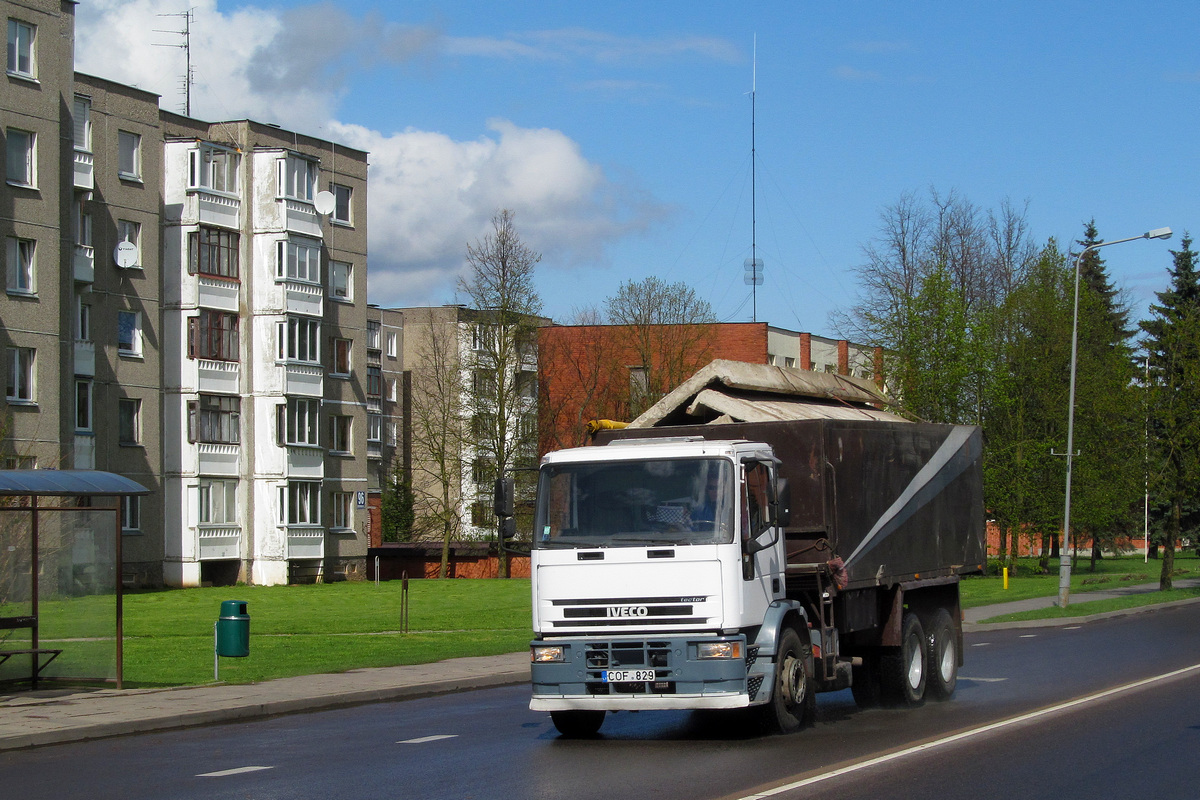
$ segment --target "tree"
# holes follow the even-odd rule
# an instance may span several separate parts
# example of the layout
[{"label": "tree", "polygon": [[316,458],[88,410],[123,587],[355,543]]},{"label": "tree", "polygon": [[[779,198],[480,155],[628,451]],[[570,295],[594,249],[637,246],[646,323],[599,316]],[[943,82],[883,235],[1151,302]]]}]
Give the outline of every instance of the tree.
[{"label": "tree", "polygon": [[422,538],[437,537],[443,543],[439,577],[448,576],[450,543],[459,536],[462,526],[460,507],[463,477],[462,447],[466,435],[464,395],[465,391],[460,360],[460,339],[457,315],[435,314],[436,309],[429,309],[421,323],[410,326],[406,336],[422,337],[413,349],[416,355],[412,369],[411,436],[412,489],[414,497],[414,532]]},{"label": "tree", "polygon": [[666,393],[711,360],[716,318],[709,303],[701,298],[692,288],[681,282],[668,284],[653,275],[641,281],[627,281],[604,303],[609,324],[629,327],[633,347],[640,361],[630,379],[630,418],[638,416]]},{"label": "tree", "polygon": [[[536,329],[541,322],[541,302],[533,283],[534,269],[542,257],[522,242],[515,226],[513,212],[505,208],[492,217],[492,232],[466,249],[469,275],[459,280],[459,290],[469,298],[474,309],[480,311],[466,365],[473,377],[466,403],[472,420],[471,445],[474,477],[488,490],[475,502],[490,506],[492,481],[513,471],[533,468],[536,456]],[[508,577],[503,541],[499,550],[499,570],[501,577]],[[519,480],[521,497],[531,495],[531,479]]]},{"label": "tree", "polygon": [[414,522],[414,496],[409,478],[398,464],[389,479],[382,488],[381,507],[381,541],[386,542],[401,542],[410,540],[413,532]]},{"label": "tree", "polygon": [[1150,306],[1151,318],[1139,324],[1146,335],[1149,430],[1153,435],[1149,444],[1152,488],[1167,512],[1162,520],[1164,553],[1159,589],[1171,589],[1175,542],[1181,536],[1189,509],[1194,515],[1198,498],[1197,486],[1200,481],[1200,278],[1197,274],[1197,253],[1191,249],[1192,239],[1185,233],[1180,251],[1172,251],[1171,285],[1167,291],[1157,293],[1158,303]]}]

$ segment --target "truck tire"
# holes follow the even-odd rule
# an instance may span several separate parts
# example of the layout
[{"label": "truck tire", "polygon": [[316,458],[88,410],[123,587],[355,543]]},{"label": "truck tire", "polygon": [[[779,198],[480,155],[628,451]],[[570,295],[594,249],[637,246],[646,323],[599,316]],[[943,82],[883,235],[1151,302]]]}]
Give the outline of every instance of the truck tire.
[{"label": "truck tire", "polygon": [[858,708],[865,709],[876,708],[881,704],[882,700],[880,677],[880,658],[878,654],[862,655],[862,665],[852,667],[852,678],[851,689],[852,695]]},{"label": "truck tire", "polygon": [[946,609],[938,609],[929,624],[927,635],[927,694],[936,701],[948,700],[953,694],[956,687],[958,667],[958,654],[957,637],[951,616]]},{"label": "truck tire", "polygon": [[777,647],[775,675],[771,700],[760,708],[762,725],[767,731],[775,733],[791,733],[811,725],[815,719],[816,705],[813,658],[811,644],[802,641],[799,633],[794,628],[788,627],[781,631]]},{"label": "truck tire", "polygon": [[552,721],[555,727],[564,738],[586,738],[596,735],[604,722],[606,712],[602,710],[566,710],[551,712]]},{"label": "truck tire", "polygon": [[927,683],[926,654],[926,643],[924,631],[917,615],[911,612],[905,612],[902,620],[901,635],[901,645],[883,658],[881,666],[881,679],[885,700],[900,706],[918,706],[923,702]]}]

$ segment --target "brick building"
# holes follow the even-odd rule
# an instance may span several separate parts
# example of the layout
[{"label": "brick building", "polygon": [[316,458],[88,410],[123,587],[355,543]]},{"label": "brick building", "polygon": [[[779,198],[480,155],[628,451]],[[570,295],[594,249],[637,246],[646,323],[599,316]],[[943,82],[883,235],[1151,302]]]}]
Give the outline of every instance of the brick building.
[{"label": "brick building", "polygon": [[835,373],[873,379],[882,386],[881,349],[770,326],[766,323],[715,323],[690,325],[621,326],[609,325],[550,326],[539,329],[539,452],[586,443],[586,423],[596,418],[629,421],[677,384],[716,358]]}]

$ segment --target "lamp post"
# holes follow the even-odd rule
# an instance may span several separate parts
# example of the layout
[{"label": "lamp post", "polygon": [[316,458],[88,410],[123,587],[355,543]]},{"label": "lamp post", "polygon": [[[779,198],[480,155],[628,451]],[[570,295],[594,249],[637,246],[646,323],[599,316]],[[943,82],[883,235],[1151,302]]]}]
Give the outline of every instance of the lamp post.
[{"label": "lamp post", "polygon": [[1065,608],[1069,604],[1071,561],[1070,513],[1071,509],[1072,462],[1075,453],[1073,439],[1077,359],[1077,348],[1079,313],[1079,287],[1081,263],[1087,252],[1107,246],[1142,239],[1169,239],[1173,233],[1168,227],[1151,230],[1139,236],[1095,243],[1087,246],[1077,256],[1074,266],[1074,307],[1071,348],[1068,426],[1066,450],[1066,471],[1064,521],[1060,550],[1060,568],[1058,605]]}]

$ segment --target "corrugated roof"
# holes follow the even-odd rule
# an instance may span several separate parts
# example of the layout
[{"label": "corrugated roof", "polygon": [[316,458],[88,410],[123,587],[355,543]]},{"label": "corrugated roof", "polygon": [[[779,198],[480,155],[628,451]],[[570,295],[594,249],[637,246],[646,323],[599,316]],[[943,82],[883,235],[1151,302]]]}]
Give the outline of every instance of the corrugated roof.
[{"label": "corrugated roof", "polygon": [[903,421],[899,416],[870,407],[832,405],[796,400],[776,399],[735,396],[710,389],[704,389],[696,396],[685,410],[689,416],[707,419],[715,415],[724,418],[716,421],[729,422],[752,422],[786,420],[824,419]]},{"label": "corrugated roof", "polygon": [[60,470],[34,469],[30,470],[0,470],[0,496],[36,495],[41,496],[69,496],[92,495],[104,496],[125,495],[145,495],[151,492],[135,481],[113,473],[91,470]]}]

